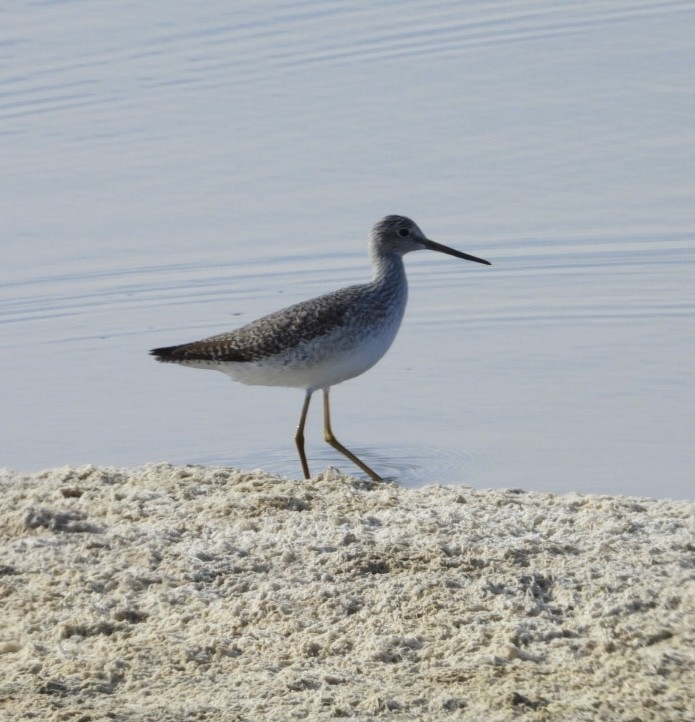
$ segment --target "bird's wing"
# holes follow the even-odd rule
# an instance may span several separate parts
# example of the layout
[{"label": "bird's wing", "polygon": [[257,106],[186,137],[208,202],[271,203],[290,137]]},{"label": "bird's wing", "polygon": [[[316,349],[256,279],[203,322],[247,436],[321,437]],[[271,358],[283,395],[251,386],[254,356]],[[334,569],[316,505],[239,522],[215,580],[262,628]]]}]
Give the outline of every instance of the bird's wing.
[{"label": "bird's wing", "polygon": [[326,295],[298,303],[261,318],[233,331],[217,335],[198,341],[176,346],[153,349],[150,353],[165,361],[206,360],[224,362],[249,362],[272,356],[327,334],[346,322],[352,308],[357,287],[349,287]]}]

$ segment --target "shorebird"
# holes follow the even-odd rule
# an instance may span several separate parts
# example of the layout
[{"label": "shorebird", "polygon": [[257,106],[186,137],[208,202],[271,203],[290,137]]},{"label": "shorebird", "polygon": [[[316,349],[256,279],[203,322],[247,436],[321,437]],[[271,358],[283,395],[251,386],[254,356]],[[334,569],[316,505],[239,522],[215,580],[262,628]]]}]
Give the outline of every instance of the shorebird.
[{"label": "shorebird", "polygon": [[333,433],[330,422],[329,391],[332,386],[360,375],[377,363],[390,347],[400,326],[407,300],[407,282],[402,256],[412,251],[427,249],[487,265],[488,261],[429,240],[415,223],[406,217],[391,214],[377,222],[371,230],[369,247],[374,275],[370,282],[351,286],[293,305],[252,322],[236,330],[185,344],[154,349],[149,352],[160,361],[198,368],[218,370],[245,384],[303,388],[305,395],[295,439],[304,477],[311,478],[304,448],[304,428],[312,394],[319,389],[323,391],[324,439],[377,482],[383,478],[338,441]]}]

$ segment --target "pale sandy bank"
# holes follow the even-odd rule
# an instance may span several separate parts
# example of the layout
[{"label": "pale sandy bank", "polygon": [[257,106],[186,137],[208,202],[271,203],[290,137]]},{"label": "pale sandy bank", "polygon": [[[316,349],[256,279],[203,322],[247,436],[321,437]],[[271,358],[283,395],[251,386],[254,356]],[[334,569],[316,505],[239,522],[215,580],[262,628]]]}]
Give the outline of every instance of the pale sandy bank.
[{"label": "pale sandy bank", "polygon": [[365,720],[695,720],[695,504],[688,502],[431,487],[415,490],[362,482],[330,472],[313,481],[290,481],[255,472],[155,465],[136,469],[64,468],[28,476],[0,473],[0,720],[19,720],[243,720],[247,721],[350,718]]}]

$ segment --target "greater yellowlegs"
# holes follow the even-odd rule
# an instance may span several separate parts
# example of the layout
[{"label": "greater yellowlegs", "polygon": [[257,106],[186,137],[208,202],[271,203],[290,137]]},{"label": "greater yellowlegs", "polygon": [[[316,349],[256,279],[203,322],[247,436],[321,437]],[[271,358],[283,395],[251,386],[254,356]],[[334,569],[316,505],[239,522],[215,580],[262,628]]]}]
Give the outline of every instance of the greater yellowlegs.
[{"label": "greater yellowlegs", "polygon": [[380,476],[336,439],[330,426],[329,387],[361,374],[373,366],[386,352],[394,340],[402,319],[407,299],[407,282],[402,256],[409,252],[424,249],[438,251],[455,257],[490,265],[488,261],[456,250],[427,239],[418,226],[408,218],[391,214],[381,220],[371,230],[369,247],[373,268],[373,279],[368,283],[350,286],[291,306],[261,318],[236,330],[182,345],[153,349],[150,353],[160,361],[225,372],[234,380],[247,384],[304,388],[305,396],[295,439],[305,479],[310,477],[304,446],[304,427],[312,393],[320,388],[323,392],[324,438],[334,448],[343,454],[376,481],[383,480]]}]

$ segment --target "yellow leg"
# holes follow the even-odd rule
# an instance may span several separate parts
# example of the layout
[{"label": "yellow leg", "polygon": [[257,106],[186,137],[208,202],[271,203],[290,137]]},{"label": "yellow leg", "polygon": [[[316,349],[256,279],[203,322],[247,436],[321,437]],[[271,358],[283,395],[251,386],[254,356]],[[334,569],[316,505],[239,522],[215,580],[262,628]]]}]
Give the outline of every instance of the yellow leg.
[{"label": "yellow leg", "polygon": [[305,479],[310,479],[310,474],[309,469],[304,449],[304,428],[312,392],[307,390],[299,422],[295,436],[295,440],[299,455]]},{"label": "yellow leg", "polygon": [[[324,437],[326,442],[344,455],[371,477],[374,481],[383,481],[383,479],[367,465],[340,443],[333,434],[330,423],[329,394],[329,389],[323,389],[323,396],[324,422]],[[308,400],[304,405],[308,405]]]}]

